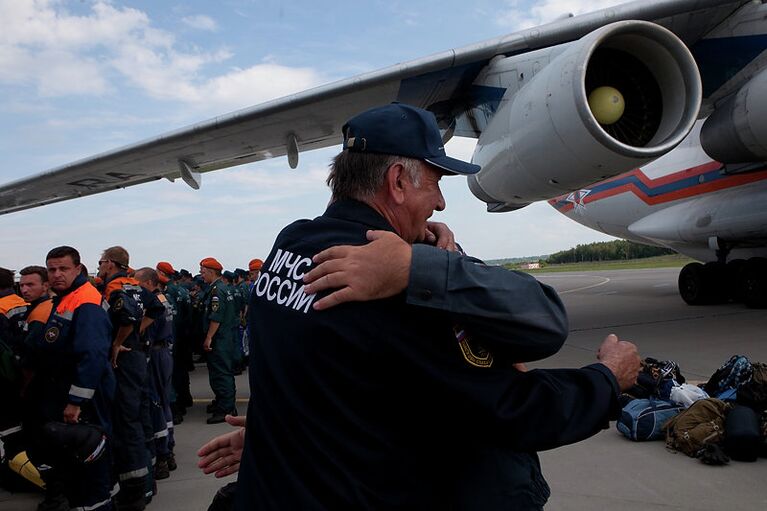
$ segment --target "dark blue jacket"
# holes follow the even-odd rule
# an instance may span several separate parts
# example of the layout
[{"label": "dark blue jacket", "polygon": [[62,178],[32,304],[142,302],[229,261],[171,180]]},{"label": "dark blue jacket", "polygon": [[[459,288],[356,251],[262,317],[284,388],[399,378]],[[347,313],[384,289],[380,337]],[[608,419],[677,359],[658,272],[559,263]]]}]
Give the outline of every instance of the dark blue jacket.
[{"label": "dark blue jacket", "polygon": [[364,245],[368,229],[394,230],[376,211],[357,201],[342,201],[331,204],[323,216],[293,223],[280,233],[250,296],[249,319],[251,336],[250,399],[248,409],[246,441],[238,481],[237,509],[432,509],[445,507],[449,485],[457,484],[454,464],[479,443],[527,452],[548,449],[582,440],[599,431],[618,412],[617,383],[608,369],[600,364],[573,370],[535,370],[523,374],[509,367],[512,362],[545,357],[559,350],[567,334],[565,312],[554,290],[525,275],[485,266],[478,260],[426,246],[413,251],[412,269],[429,275],[413,275],[407,292],[385,300],[344,304],[319,313],[310,307],[317,297],[303,293],[302,276],[312,268],[311,257],[325,248],[341,244]]},{"label": "dark blue jacket", "polygon": [[114,394],[115,381],[109,359],[111,344],[111,323],[102,304],[102,296],[84,277],[78,276],[71,287],[53,298],[53,310],[36,345],[35,375],[30,391],[30,401],[43,401],[35,405],[47,416],[47,420],[61,420],[61,414],[68,403],[84,407],[94,401],[99,401],[98,410],[92,410],[97,417],[88,417],[91,421],[105,425],[109,422],[107,407],[102,403],[110,402]]}]

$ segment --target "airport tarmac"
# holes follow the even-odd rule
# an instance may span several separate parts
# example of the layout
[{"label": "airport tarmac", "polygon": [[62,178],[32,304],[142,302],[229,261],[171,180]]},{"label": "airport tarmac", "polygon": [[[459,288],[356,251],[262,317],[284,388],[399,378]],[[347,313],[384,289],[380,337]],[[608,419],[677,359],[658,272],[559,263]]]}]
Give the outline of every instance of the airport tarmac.
[{"label": "airport tarmac", "polygon": [[[573,273],[539,274],[535,276],[558,289],[570,315],[570,337],[559,354],[531,367],[577,367],[594,362],[598,345],[607,334],[614,333],[637,344],[643,356],[676,360],[688,380],[704,381],[733,354],[743,354],[755,361],[767,361],[767,311],[748,309],[738,304],[690,307],[678,296],[676,282],[679,269],[652,269]],[[707,466],[694,459],[667,451],[662,441],[637,443],[626,440],[612,427],[579,444],[541,453],[542,468],[553,492],[546,511],[619,509],[623,511],[682,510],[767,510],[767,458],[751,463],[734,462],[722,467]],[[206,510],[218,487],[234,478],[219,480],[203,475],[196,467],[196,449],[208,439],[231,429],[226,425],[205,425],[204,407],[212,397],[205,368],[199,366],[192,374],[193,392],[198,401],[176,432],[176,455],[179,467],[168,480],[158,481],[159,493],[147,509],[165,511]],[[40,497],[33,494],[9,494],[0,489],[0,508],[4,511],[33,511]],[[244,412],[248,382],[243,374],[237,380],[240,412]]]}]

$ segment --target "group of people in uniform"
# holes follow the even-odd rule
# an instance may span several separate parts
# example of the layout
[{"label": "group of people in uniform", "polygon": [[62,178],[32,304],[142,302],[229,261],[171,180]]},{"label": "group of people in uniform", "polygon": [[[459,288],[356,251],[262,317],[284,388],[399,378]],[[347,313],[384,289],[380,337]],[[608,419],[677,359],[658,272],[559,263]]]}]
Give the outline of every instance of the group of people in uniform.
[{"label": "group of people in uniform", "polygon": [[28,266],[20,270],[18,283],[14,272],[0,267],[0,406],[0,448],[9,468],[46,490],[39,511],[116,509],[141,511],[157,491],[156,480],[166,478],[176,469],[174,428],[193,404],[189,378],[195,351],[207,360],[215,400],[208,407],[208,424],[223,422],[227,414],[236,415],[234,375],[242,370],[247,358],[247,337],[244,326],[248,294],[263,262],[253,258],[247,270],[226,271],[214,257],[202,259],[197,277],[186,270],[176,271],[168,261],[133,271],[126,248],[115,246],[102,251],[96,277],[89,276],[76,248],[61,245],[49,251],[44,266]]}]

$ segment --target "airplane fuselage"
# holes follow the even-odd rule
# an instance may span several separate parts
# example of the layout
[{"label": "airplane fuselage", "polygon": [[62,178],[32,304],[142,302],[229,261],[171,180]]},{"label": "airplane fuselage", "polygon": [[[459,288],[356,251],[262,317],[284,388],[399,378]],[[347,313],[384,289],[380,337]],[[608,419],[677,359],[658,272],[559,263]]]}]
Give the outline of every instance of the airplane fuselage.
[{"label": "airplane fuselage", "polygon": [[712,160],[702,149],[699,142],[700,120],[686,140],[674,150],[650,164],[549,201],[552,206],[573,220],[606,234],[642,243],[668,247],[703,262],[718,261],[717,251],[723,243],[729,245],[728,259],[743,259],[767,255],[767,164],[744,169],[732,168]]}]

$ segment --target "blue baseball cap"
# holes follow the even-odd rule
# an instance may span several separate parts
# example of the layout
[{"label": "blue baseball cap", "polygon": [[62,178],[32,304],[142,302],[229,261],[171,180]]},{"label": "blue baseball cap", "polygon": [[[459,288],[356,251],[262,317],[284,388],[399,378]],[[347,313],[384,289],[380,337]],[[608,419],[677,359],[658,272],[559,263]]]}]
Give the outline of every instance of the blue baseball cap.
[{"label": "blue baseball cap", "polygon": [[480,166],[449,157],[446,154],[435,116],[429,111],[409,105],[395,102],[387,105],[370,109],[350,119],[342,128],[344,139],[343,149],[355,152],[364,152],[403,156],[422,160],[448,173],[462,175],[476,174],[480,170]]}]

